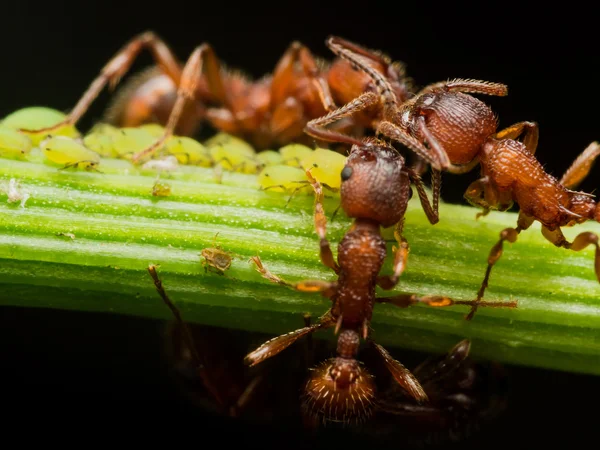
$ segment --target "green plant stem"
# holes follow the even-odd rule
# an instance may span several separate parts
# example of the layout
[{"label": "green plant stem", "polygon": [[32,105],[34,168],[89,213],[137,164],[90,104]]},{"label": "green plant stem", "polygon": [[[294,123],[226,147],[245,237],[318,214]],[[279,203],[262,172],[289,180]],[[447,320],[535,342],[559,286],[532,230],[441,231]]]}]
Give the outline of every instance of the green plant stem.
[{"label": "green plant stem", "polygon": [[[313,196],[298,195],[284,208],[288,195],[258,190],[255,176],[224,173],[223,184],[215,184],[213,169],[189,168],[177,175],[161,175],[161,180],[171,185],[172,196],[156,198],[150,195],[156,176],[58,170],[43,164],[0,159],[0,180],[18,179],[20,191],[31,194],[24,207],[7,201],[7,195],[0,192],[0,304],[115,313],[170,320],[170,313],[158,296],[146,269],[149,264],[158,264],[160,278],[187,321],[277,334],[301,327],[303,312],[319,316],[329,308],[328,301],[317,294],[297,292],[264,280],[247,260],[258,254],[267,268],[287,280],[312,279],[334,280],[335,275],[321,264],[313,221]],[[504,254],[493,270],[486,300],[518,300],[518,309],[480,308],[473,321],[464,321],[468,307],[433,308],[419,305],[404,310],[387,304],[376,305],[373,320],[374,338],[383,345],[443,353],[463,337],[472,338],[472,355],[497,361],[600,375],[600,288],[593,271],[593,248],[575,252],[555,247],[542,237],[538,223],[521,235],[515,244],[506,244]],[[399,292],[446,295],[456,299],[474,299],[484,274],[489,251],[503,228],[516,225],[516,213],[494,213],[475,221],[476,208],[445,204],[440,205],[441,222],[430,226],[416,198],[412,199],[406,216],[405,235],[411,247],[408,266],[394,292],[379,291],[382,297]],[[217,233],[217,244],[234,257],[231,269],[223,276],[203,269],[199,253],[203,248],[212,247]],[[352,222],[341,213],[326,227],[333,249]],[[385,231],[389,252],[384,272],[391,272],[392,230]],[[339,198],[331,195],[324,204],[329,217],[338,204]],[[563,230],[572,239],[584,226]],[[588,223],[584,229],[600,234],[600,225]],[[330,329],[316,334],[324,338],[334,338]]]}]

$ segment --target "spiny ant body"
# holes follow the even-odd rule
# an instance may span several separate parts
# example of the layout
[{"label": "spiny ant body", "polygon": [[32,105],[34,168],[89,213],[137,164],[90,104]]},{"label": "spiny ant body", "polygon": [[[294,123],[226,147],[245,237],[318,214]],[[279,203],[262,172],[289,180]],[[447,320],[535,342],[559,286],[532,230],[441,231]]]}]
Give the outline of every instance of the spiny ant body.
[{"label": "spiny ant body", "polygon": [[[482,176],[467,189],[465,196],[469,202],[484,208],[483,216],[491,209],[507,210],[516,202],[521,210],[517,227],[503,230],[500,241],[493,247],[488,259],[488,268],[477,297],[481,299],[487,286],[492,266],[501,257],[503,240],[515,241],[519,232],[529,227],[536,220],[542,224],[543,235],[555,245],[579,251],[590,245],[596,245],[595,268],[596,276],[600,282],[600,252],[597,235],[587,232],[579,234],[572,243],[567,241],[559,228],[600,218],[595,201],[588,194],[571,191],[589,172],[593,163],[600,153],[598,143],[592,143],[577,159],[560,181],[547,174],[535,157],[539,134],[537,124],[533,122],[519,122],[498,132],[497,119],[490,107],[470,94],[507,95],[507,86],[485,81],[460,79],[428,85],[407,101],[399,98],[388,78],[372,68],[367,58],[354,50],[353,45],[337,37],[329,37],[327,44],[334,53],[359,68],[373,80],[378,89],[378,96],[370,94],[307,124],[306,132],[325,141],[331,133],[323,126],[377,104],[384,116],[377,129],[378,133],[409,148],[432,166],[433,211],[429,214],[439,220],[440,170],[458,174],[468,172],[480,163]],[[351,142],[355,139],[347,135],[346,141]]]},{"label": "spiny ant body", "polygon": [[[364,420],[372,414],[376,392],[375,382],[369,372],[357,359],[361,339],[369,340],[396,381],[418,402],[427,401],[427,395],[414,376],[382,347],[370,339],[370,323],[375,303],[388,303],[405,308],[417,303],[438,307],[460,304],[474,306],[474,301],[455,301],[447,297],[406,294],[380,298],[376,297],[376,286],[389,291],[396,286],[407,262],[408,244],[402,233],[404,214],[412,192],[410,184],[412,178],[419,191],[423,191],[422,182],[406,164],[403,157],[389,145],[370,137],[353,146],[341,174],[341,206],[349,217],[354,219],[353,225],[340,242],[336,262],[326,236],[326,220],[322,204],[323,192],[319,183],[306,171],[316,194],[315,209],[315,228],[320,240],[320,254],[322,262],[337,274],[337,281],[308,280],[290,283],[271,273],[256,255],[252,259],[261,275],[272,282],[305,292],[318,292],[332,301],[332,308],[314,324],[270,340],[246,356],[247,363],[253,366],[277,354],[302,337],[320,329],[334,327],[338,335],[337,356],[326,361],[314,369],[305,387],[303,398],[306,413],[330,421],[352,422]],[[381,227],[388,227],[396,225],[395,235],[400,247],[395,252],[393,275],[379,275],[387,254],[386,244],[381,234]],[[488,303],[484,306],[516,306],[514,302],[506,303]],[[426,196],[419,196],[423,205],[427,200]]]},{"label": "spiny ant body", "polygon": [[[138,162],[154,153],[172,135],[193,136],[203,122],[208,122],[216,129],[245,139],[258,150],[282,146],[291,142],[309,142],[309,138],[302,131],[309,120],[319,117],[336,108],[336,102],[362,94],[366,90],[373,91],[372,82],[366,75],[353,69],[347,62],[341,59],[328,63],[317,58],[300,42],[292,42],[271,74],[254,81],[237,71],[227,69],[219,60],[210,45],[202,44],[193,51],[184,66],[177,59],[170,48],[153,32],[145,32],[133,38],[108,62],[68,116],[56,125],[38,130],[23,130],[49,132],[63,126],[76,124],[105,86],[115,87],[144,48],[149,49],[157,65],[135,76],[118,94],[107,112],[107,120],[120,127],[134,127],[147,123],[165,124],[165,135],[150,147],[134,156],[133,161]],[[371,59],[374,66],[388,77],[400,98],[408,98],[409,82],[400,63],[392,62],[385,55],[373,53]],[[372,110],[340,126],[340,130],[356,130],[376,126],[380,111]]]}]

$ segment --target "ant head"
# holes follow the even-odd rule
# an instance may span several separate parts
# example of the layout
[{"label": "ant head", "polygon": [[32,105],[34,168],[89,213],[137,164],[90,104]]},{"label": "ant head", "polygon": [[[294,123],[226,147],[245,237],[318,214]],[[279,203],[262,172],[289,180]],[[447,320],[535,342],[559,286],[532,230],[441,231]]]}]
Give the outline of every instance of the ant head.
[{"label": "ant head", "polygon": [[303,407],[306,413],[314,416],[321,417],[325,420],[337,422],[360,422],[371,416],[373,411],[375,392],[374,378],[356,359],[350,358],[336,357],[325,361],[315,368],[305,387],[303,398]]},{"label": "ant head", "polygon": [[347,159],[346,164],[341,173],[341,201],[342,207],[348,216],[352,218],[370,219],[379,223],[384,227],[388,227],[400,221],[404,214],[405,208],[411,193],[409,176],[403,171],[404,165],[404,158],[393,148],[380,140],[367,140],[361,145],[354,145]]}]

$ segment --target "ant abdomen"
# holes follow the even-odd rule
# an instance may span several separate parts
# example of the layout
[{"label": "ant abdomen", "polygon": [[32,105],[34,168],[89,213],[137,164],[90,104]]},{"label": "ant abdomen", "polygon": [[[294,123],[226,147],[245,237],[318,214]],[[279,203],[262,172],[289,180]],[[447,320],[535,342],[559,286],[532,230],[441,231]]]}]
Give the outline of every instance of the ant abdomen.
[{"label": "ant abdomen", "polygon": [[324,421],[343,422],[343,423],[362,422],[372,415],[375,402],[375,396],[376,388],[374,378],[363,365],[353,358],[336,357],[325,361],[313,369],[311,376],[307,382],[304,391],[302,401],[302,407],[306,415],[320,418]]},{"label": "ant abdomen", "polygon": [[[427,128],[435,138],[441,143],[452,164],[466,164],[472,161],[479,151],[484,140],[497,130],[497,120],[491,108],[483,102],[476,98],[460,92],[441,92],[435,94],[425,95],[421,97],[415,106],[425,117]],[[417,128],[414,132],[423,140],[428,140],[418,128],[418,120],[413,126]]]}]

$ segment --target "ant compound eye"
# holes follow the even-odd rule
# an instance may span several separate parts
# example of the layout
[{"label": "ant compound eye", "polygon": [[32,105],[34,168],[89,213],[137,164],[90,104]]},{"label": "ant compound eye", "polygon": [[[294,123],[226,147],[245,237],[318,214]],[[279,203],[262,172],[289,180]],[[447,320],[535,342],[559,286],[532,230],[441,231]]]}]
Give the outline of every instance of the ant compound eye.
[{"label": "ant compound eye", "polygon": [[348,180],[351,176],[353,172],[353,171],[352,167],[348,166],[346,166],[341,172],[341,177],[342,181],[344,181]]}]

